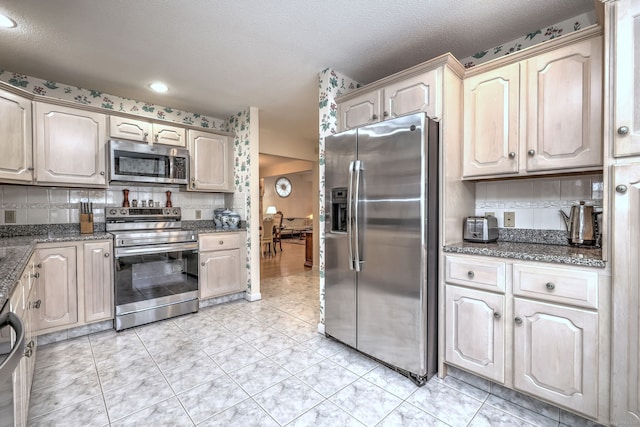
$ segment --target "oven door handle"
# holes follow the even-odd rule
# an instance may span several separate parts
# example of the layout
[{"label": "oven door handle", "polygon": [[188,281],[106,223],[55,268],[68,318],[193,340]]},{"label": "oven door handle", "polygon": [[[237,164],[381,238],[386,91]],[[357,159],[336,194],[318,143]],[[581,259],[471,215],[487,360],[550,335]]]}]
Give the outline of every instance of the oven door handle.
[{"label": "oven door handle", "polygon": [[14,371],[19,364],[23,355],[24,347],[25,333],[22,321],[16,314],[10,312],[0,315],[0,328],[8,325],[15,330],[16,340],[11,351],[5,359],[0,365],[0,384],[3,384],[10,379]]},{"label": "oven door handle", "polygon": [[184,243],[164,244],[145,246],[122,247],[115,249],[115,257],[139,255],[160,253],[167,252],[174,252],[186,250],[198,250],[198,242],[191,242],[189,243]]}]

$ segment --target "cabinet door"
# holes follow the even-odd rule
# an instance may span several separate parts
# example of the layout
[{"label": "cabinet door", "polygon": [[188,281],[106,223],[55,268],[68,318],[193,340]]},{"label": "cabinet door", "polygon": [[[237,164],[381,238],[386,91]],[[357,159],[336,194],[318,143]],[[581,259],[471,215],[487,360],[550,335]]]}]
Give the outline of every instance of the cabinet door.
[{"label": "cabinet door", "polygon": [[159,123],[154,123],[152,128],[153,132],[153,143],[184,147],[186,146],[186,132],[185,128],[178,127]]},{"label": "cabinet door", "polygon": [[84,306],[85,308],[84,319],[86,323],[110,319],[113,318],[113,292],[114,292],[111,241],[102,241],[98,242],[84,243],[83,247],[84,279]]},{"label": "cabinet door", "polygon": [[227,250],[204,252],[200,252],[200,266],[199,270],[200,290],[200,299],[220,296],[245,290],[245,285],[241,280],[241,270],[240,249]]},{"label": "cabinet door", "polygon": [[110,126],[110,136],[114,138],[121,138],[145,142],[149,142],[152,129],[152,125],[150,122],[115,116],[110,116],[109,120]]},{"label": "cabinet door", "polygon": [[384,89],[384,108],[383,115],[384,119],[397,117],[413,113],[424,112],[431,118],[437,118],[441,117],[441,95],[439,74],[440,76],[440,70],[432,70],[432,71],[388,85]]},{"label": "cabinet door", "polygon": [[592,39],[537,56],[527,61],[527,82],[528,86],[527,117],[527,171],[551,170],[556,169],[601,167],[603,156],[602,121],[602,37],[597,37]]},{"label": "cabinet door", "polygon": [[36,103],[35,135],[36,141],[35,147],[36,153],[36,179],[38,183],[63,184],[67,186],[106,186],[106,159],[105,155],[106,133],[106,115],[43,103]]},{"label": "cabinet door", "polygon": [[503,316],[505,301],[505,296],[496,294],[447,285],[446,290],[446,322],[445,326],[446,354],[446,361],[498,382],[504,383],[505,332]]},{"label": "cabinet door", "polygon": [[234,192],[234,187],[233,176],[234,171],[233,154],[233,139],[227,136],[204,132],[196,131],[189,131],[189,138],[190,168],[190,182],[188,189],[192,191],[227,192]]},{"label": "cabinet door", "polygon": [[616,21],[614,28],[614,35],[615,45],[612,58],[615,80],[615,98],[613,127],[615,128],[614,147],[614,156],[640,155],[640,2],[632,0],[623,0],[612,3],[612,7],[615,13]]},{"label": "cabinet door", "polygon": [[32,105],[31,101],[5,91],[0,91],[0,146],[0,180],[5,181],[31,182],[33,178],[32,155]]},{"label": "cabinet door", "polygon": [[464,80],[464,150],[463,173],[464,177],[495,175],[518,174],[518,164],[520,93],[520,64],[512,64]]},{"label": "cabinet door", "polygon": [[611,387],[612,397],[611,420],[614,425],[640,425],[640,264],[637,257],[640,249],[640,163],[614,167],[612,191],[612,208],[613,222],[612,226],[613,244],[612,259],[616,261],[613,265],[612,312],[612,380]]},{"label": "cabinet door", "polygon": [[37,293],[42,302],[38,315],[36,330],[40,332],[77,323],[78,313],[76,267],[76,246],[72,247],[48,248],[38,249],[38,257],[42,265],[40,277],[38,281]]},{"label": "cabinet door", "polygon": [[342,131],[381,121],[381,91],[375,89],[374,91],[365,93],[347,101],[341,102],[338,106],[338,123],[339,131]]},{"label": "cabinet door", "polygon": [[597,329],[598,325],[597,312],[522,299],[514,298],[515,325],[514,330],[514,384],[515,388],[571,409],[593,417],[597,416],[598,342]]}]

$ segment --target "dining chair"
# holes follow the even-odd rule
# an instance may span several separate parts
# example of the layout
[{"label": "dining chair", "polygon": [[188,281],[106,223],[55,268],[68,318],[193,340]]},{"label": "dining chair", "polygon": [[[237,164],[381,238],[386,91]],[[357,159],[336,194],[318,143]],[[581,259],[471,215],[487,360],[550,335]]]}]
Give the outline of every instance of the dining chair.
[{"label": "dining chair", "polygon": [[273,218],[264,218],[262,224],[261,247],[261,251],[262,257],[264,257],[265,251],[265,245],[269,248],[267,249],[270,256],[272,247],[275,255],[275,246],[273,236],[274,238],[273,227]]},{"label": "dining chair", "polygon": [[282,253],[282,230],[283,214],[281,211],[277,211],[273,216],[274,220],[274,245],[279,242],[279,246]]}]

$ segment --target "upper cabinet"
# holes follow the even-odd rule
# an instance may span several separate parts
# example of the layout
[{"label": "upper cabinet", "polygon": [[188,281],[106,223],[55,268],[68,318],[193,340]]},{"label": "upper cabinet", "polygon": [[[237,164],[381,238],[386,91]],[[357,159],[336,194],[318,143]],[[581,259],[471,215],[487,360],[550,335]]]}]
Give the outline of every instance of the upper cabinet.
[{"label": "upper cabinet", "polygon": [[32,147],[32,101],[6,91],[0,90],[0,180],[10,182],[31,182],[33,178]]},{"label": "upper cabinet", "polygon": [[110,128],[110,136],[114,138],[120,138],[139,141],[154,144],[162,144],[182,147],[186,147],[186,129],[181,127],[173,126],[162,123],[158,123],[116,116],[110,116],[109,120]]},{"label": "upper cabinet", "polygon": [[440,118],[442,114],[442,74],[441,67],[409,76],[404,75],[390,79],[386,79],[373,87],[369,87],[359,90],[347,95],[340,100],[338,106],[338,130],[342,131],[385,120],[413,113],[424,112],[431,118]]},{"label": "upper cabinet", "polygon": [[598,36],[566,45],[509,65],[494,67],[485,72],[473,74],[464,80],[464,157],[463,174],[465,178],[512,176],[602,169],[603,154],[602,119],[602,37]]},{"label": "upper cabinet", "polygon": [[105,143],[106,145],[106,116],[103,114],[45,103],[36,102],[34,119],[36,180],[37,184],[62,184],[69,186],[105,187],[107,185]]},{"label": "upper cabinet", "polygon": [[220,192],[234,192],[234,179],[233,138],[229,136],[193,130],[188,130],[188,145],[190,156],[190,172],[189,183],[187,187],[189,191]]},{"label": "upper cabinet", "polygon": [[615,9],[615,22],[613,38],[615,44],[613,48],[613,76],[615,83],[614,120],[612,124],[615,130],[613,145],[615,157],[640,155],[640,3],[630,0],[613,2]]}]

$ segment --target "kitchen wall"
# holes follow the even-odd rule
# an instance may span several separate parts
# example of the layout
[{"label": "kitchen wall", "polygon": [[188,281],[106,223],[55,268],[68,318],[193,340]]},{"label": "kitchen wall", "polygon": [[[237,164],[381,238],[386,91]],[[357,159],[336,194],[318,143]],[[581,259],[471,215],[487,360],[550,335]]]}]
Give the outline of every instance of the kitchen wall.
[{"label": "kitchen wall", "polygon": [[571,206],[583,200],[592,205],[602,207],[603,193],[603,180],[601,174],[564,177],[525,179],[481,182],[476,183],[476,192],[475,215],[484,215],[488,212],[494,212],[500,228],[504,226],[503,215],[506,211],[515,212],[515,228],[545,230],[566,230],[565,224],[558,210],[563,209],[567,214]]},{"label": "kitchen wall", "polygon": [[[264,178],[265,192],[263,198],[263,208],[265,211],[268,206],[275,206],[277,210],[282,211],[285,218],[305,218],[313,213],[312,173],[309,171],[300,173],[273,176]],[[292,184],[292,193],[286,198],[279,197],[275,191],[275,180],[282,176],[289,178]]]}]

